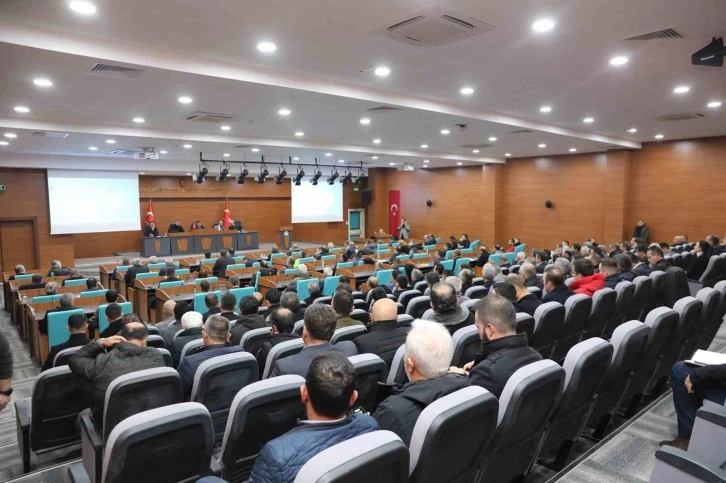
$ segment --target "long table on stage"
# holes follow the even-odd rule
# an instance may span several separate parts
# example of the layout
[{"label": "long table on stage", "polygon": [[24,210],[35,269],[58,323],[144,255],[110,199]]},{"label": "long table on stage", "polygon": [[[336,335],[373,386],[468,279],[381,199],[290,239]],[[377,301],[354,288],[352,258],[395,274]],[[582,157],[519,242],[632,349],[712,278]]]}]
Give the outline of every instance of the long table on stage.
[{"label": "long table on stage", "polygon": [[232,248],[236,250],[251,250],[259,248],[259,235],[257,231],[247,232],[221,232],[214,230],[197,230],[192,232],[176,233],[161,237],[142,237],[140,241],[140,251],[142,257],[196,254],[207,252],[218,252],[225,248]]}]

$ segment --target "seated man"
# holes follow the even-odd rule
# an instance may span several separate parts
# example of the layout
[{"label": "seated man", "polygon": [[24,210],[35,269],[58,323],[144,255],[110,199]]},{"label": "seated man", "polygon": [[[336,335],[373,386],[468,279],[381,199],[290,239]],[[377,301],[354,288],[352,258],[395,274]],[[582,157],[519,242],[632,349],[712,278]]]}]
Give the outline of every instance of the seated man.
[{"label": "seated man", "polygon": [[571,288],[565,285],[565,281],[561,270],[556,267],[551,267],[546,269],[543,276],[544,286],[546,292],[543,296],[542,303],[553,302],[557,302],[564,305],[567,298],[575,294]]},{"label": "seated man", "polygon": [[102,288],[98,283],[97,279],[93,277],[91,277],[86,280],[86,289],[83,290],[83,292],[86,292],[103,290]]},{"label": "seated man", "polygon": [[236,352],[243,352],[242,348],[238,346],[233,346],[229,342],[231,336],[229,320],[219,315],[212,315],[207,320],[202,330],[202,338],[204,342],[204,346],[196,351],[192,355],[187,355],[179,365],[178,370],[181,379],[185,400],[189,400],[197,368],[205,361],[214,357]]},{"label": "seated man", "polygon": [[185,313],[192,311],[192,306],[186,302],[180,300],[174,307],[174,321],[172,322],[162,329],[160,329],[160,334],[164,340],[166,347],[170,349],[172,345],[173,338],[176,333],[182,330],[181,320]]},{"label": "seated man", "polygon": [[429,319],[443,324],[448,330],[452,334],[459,329],[474,323],[474,316],[468,309],[464,308],[459,305],[455,288],[451,285],[444,282],[436,283],[430,293],[431,307],[434,313]]},{"label": "seated man", "polygon": [[325,351],[334,351],[343,352],[346,356],[355,355],[356,350],[350,350],[347,345],[334,345],[329,342],[335,330],[337,315],[331,307],[324,304],[314,304],[305,311],[304,326],[302,336],[305,346],[300,353],[278,360],[275,365],[270,377],[289,374],[297,374],[302,376],[306,374],[314,357],[318,354]]},{"label": "seated man", "polygon": [[23,285],[18,286],[18,290],[25,290],[41,288],[45,288],[45,282],[43,282],[43,276],[40,274],[33,274],[31,278],[31,282]]},{"label": "seated man", "polygon": [[70,277],[64,280],[63,279],[62,286],[66,286],[66,282],[69,280],[78,280],[85,279],[86,277],[80,274],[79,270],[76,268],[71,268],[69,272]]},{"label": "seated man", "polygon": [[76,309],[73,305],[73,294],[69,293],[65,293],[60,295],[60,306],[52,309],[48,309],[43,319],[39,323],[39,329],[42,334],[47,334],[48,314],[53,313],[71,310]]},{"label": "seated man", "polygon": [[202,333],[203,317],[201,313],[190,311],[182,315],[181,323],[183,331],[178,334],[172,341],[170,349],[172,356],[174,367],[178,367],[180,360],[182,350],[187,343],[202,338]]},{"label": "seated man", "polygon": [[296,276],[290,281],[288,285],[288,289],[297,289],[297,283],[301,280],[306,280],[312,277],[308,272],[307,266],[301,263],[297,268],[298,272]]},{"label": "seated man", "polygon": [[687,450],[690,440],[697,411],[703,404],[705,399],[723,405],[726,398],[726,365],[712,365],[699,367],[680,361],[673,366],[671,373],[671,383],[673,391],[673,399],[678,421],[678,436],[673,440],[659,442],[661,446],[665,445]]},{"label": "seated man", "polygon": [[618,266],[616,261],[612,258],[601,259],[600,266],[600,272],[604,277],[605,283],[605,287],[613,289],[616,287],[619,282],[623,281],[620,276]]},{"label": "seated man", "polygon": [[227,267],[236,263],[233,258],[228,255],[228,250],[224,249],[220,251],[220,257],[216,260],[212,270],[214,276],[217,276],[221,278],[225,278],[226,272]]},{"label": "seated man", "polygon": [[210,292],[211,288],[211,283],[207,280],[202,280],[199,285],[201,293],[205,293]]},{"label": "seated man", "polygon": [[89,342],[89,338],[87,334],[87,320],[85,314],[72,314],[68,319],[67,327],[70,333],[70,337],[66,342],[53,346],[50,350],[41,370],[43,371],[52,368],[55,357],[63,350],[84,345]]},{"label": "seated man", "polygon": [[171,269],[175,269],[180,268],[173,262],[175,261],[171,258],[167,258],[164,260],[165,266],[159,269],[159,276],[169,276],[167,272],[167,270]]},{"label": "seated man", "polygon": [[219,299],[215,293],[208,293],[204,299],[207,310],[203,315],[203,322],[205,322],[211,315],[215,315],[221,313],[221,309],[219,305]]},{"label": "seated man", "polygon": [[148,327],[142,322],[131,322],[123,327],[120,334],[90,342],[81,348],[69,361],[70,370],[77,376],[89,381],[93,388],[94,400],[91,410],[91,418],[97,431],[102,434],[103,417],[106,391],[113,380],[120,376],[133,372],[146,369],[165,367],[165,363],[162,355],[156,348],[145,347],[148,336]]},{"label": "seated man", "polygon": [[459,279],[461,283],[461,292],[463,296],[468,289],[472,287],[473,283],[474,273],[469,269],[462,269],[459,274]]},{"label": "seated man", "polygon": [[482,285],[488,289],[486,290],[491,290],[492,285],[494,284],[494,280],[501,271],[498,266],[492,263],[488,263],[483,266],[482,272],[482,276],[484,280],[484,285]]},{"label": "seated man", "polygon": [[237,321],[240,316],[235,312],[237,305],[236,298],[234,294],[228,292],[222,295],[221,302],[221,310],[220,315],[230,321]]},{"label": "seated man", "polygon": [[[97,307],[93,316],[90,317],[89,322],[89,335],[91,339],[95,338],[96,332],[98,328],[99,314],[99,308]],[[105,292],[105,303],[107,304],[116,303],[119,296],[117,291],[113,289],[110,289]]]},{"label": "seated man", "polygon": [[308,285],[308,291],[310,296],[304,300],[308,306],[313,305],[314,301],[323,296],[320,284],[317,282],[313,282]]},{"label": "seated man", "polygon": [[562,274],[565,279],[571,276],[571,263],[567,259],[563,257],[559,257],[554,261],[554,265],[561,270]]},{"label": "seated man", "polygon": [[694,248],[695,256],[693,257],[691,265],[688,270],[687,275],[688,278],[694,280],[699,280],[707,268],[709,261],[709,255],[710,245],[704,240],[702,240],[697,242]]},{"label": "seated man", "polygon": [[228,281],[232,289],[233,288],[240,288],[240,280],[238,276],[234,275],[230,277],[229,277]]},{"label": "seated man", "polygon": [[499,398],[508,380],[512,374],[522,367],[542,359],[541,355],[535,350],[528,346],[526,334],[516,334],[516,314],[511,303],[503,297],[496,295],[490,295],[475,304],[476,320],[476,326],[482,341],[482,352],[476,355],[475,360],[466,364],[463,369],[452,367],[451,372],[469,375],[471,384],[481,386]]},{"label": "seated man", "polygon": [[415,320],[405,342],[404,365],[410,382],[399,388],[394,388],[392,394],[379,405],[373,414],[381,429],[395,432],[406,445],[410,445],[414,427],[422,411],[433,402],[442,397],[471,385],[467,377],[457,374],[448,374],[454,350],[450,333],[441,325],[433,321]]},{"label": "seated man", "polygon": [[179,282],[183,281],[182,279],[176,276],[176,269],[173,267],[168,267],[165,272],[166,274],[166,278],[161,282]]},{"label": "seated man", "polygon": [[297,294],[293,292],[289,292],[285,291],[280,298],[280,308],[284,308],[290,310],[292,313],[294,322],[304,319],[304,309],[303,311],[300,304],[300,300]]},{"label": "seated man", "polygon": [[180,220],[175,220],[175,221],[171,223],[167,231],[169,233],[181,233],[186,232],[181,224]]},{"label": "seated man", "polygon": [[144,227],[143,234],[144,237],[158,237],[159,235],[158,229],[153,221]]},{"label": "seated man", "polygon": [[271,331],[271,337],[262,343],[256,355],[261,374],[264,369],[267,358],[272,347],[282,342],[299,338],[301,337],[293,333],[294,325],[293,314],[289,309],[281,308],[270,315]]},{"label": "seated man", "polygon": [[536,287],[542,290],[543,288],[543,280],[536,275],[536,268],[532,263],[528,262],[524,262],[521,266],[519,274],[524,280],[526,287]]},{"label": "seated man", "polygon": [[108,322],[108,326],[100,333],[99,338],[105,338],[113,336],[117,334],[121,331],[123,324],[123,319],[124,315],[121,306],[116,303],[111,303],[106,306],[105,312],[106,318]]},{"label": "seated man", "polygon": [[45,295],[55,295],[57,290],[58,284],[57,282],[53,281],[45,283]]},{"label": "seated man", "polygon": [[516,303],[522,313],[523,312],[533,316],[536,310],[542,303],[537,296],[529,292],[522,277],[517,274],[511,274],[506,277],[506,282],[512,285],[515,289]]},{"label": "seated man", "polygon": [[285,434],[269,442],[262,448],[253,468],[250,478],[250,482],[281,483],[293,483],[301,467],[314,456],[329,447],[359,435],[378,430],[378,425],[374,419],[364,414],[349,413],[349,409],[355,404],[358,394],[355,388],[355,377],[353,365],[344,355],[334,352],[325,352],[313,358],[306,373],[306,382],[301,388],[301,399],[306,408],[307,420],[300,422],[298,426]]},{"label": "seated man", "polygon": [[587,259],[583,258],[574,261],[572,265],[572,274],[575,281],[569,286],[576,294],[584,294],[592,297],[595,292],[605,287],[605,279],[603,274],[594,272],[594,267],[591,261]]},{"label": "seated man", "polygon": [[58,260],[53,260],[51,263],[51,267],[47,275],[48,276],[65,276],[70,274],[70,269],[62,266],[61,262]]},{"label": "seated man", "polygon": [[267,313],[268,315],[272,313],[280,307],[281,294],[279,290],[272,288],[267,291],[265,295],[263,305],[268,307]]},{"label": "seated man", "polygon": [[406,336],[410,329],[410,325],[400,325],[397,320],[397,305],[394,301],[384,297],[373,304],[371,315],[371,323],[368,327],[368,333],[359,336],[353,341],[357,348],[359,354],[367,353],[376,354],[384,360],[390,369],[394,355],[400,346],[406,342]]},{"label": "seated man", "polygon": [[258,314],[259,303],[256,297],[252,296],[244,296],[240,301],[239,307],[240,309],[240,316],[231,331],[231,343],[238,346],[242,337],[245,333],[251,330],[260,328],[269,327],[263,315]]},{"label": "seated man", "polygon": [[535,250],[534,253],[536,266],[535,264],[535,270],[537,274],[543,274],[547,264],[549,258],[544,250]]},{"label": "seated man", "polygon": [[393,295],[397,300],[403,292],[410,290],[408,277],[404,274],[401,274],[396,277],[394,290]]},{"label": "seated man", "polygon": [[357,325],[365,325],[361,322],[350,318],[350,313],[353,311],[354,301],[352,294],[344,290],[337,290],[333,296],[330,304],[336,313],[337,319],[335,330],[345,327]]},{"label": "seated man", "polygon": [[26,269],[24,265],[20,264],[19,264],[14,267],[14,272],[16,272],[7,279],[10,280],[15,280],[16,275],[25,275],[26,273]]},{"label": "seated man", "polygon": [[670,263],[664,259],[664,254],[663,250],[656,245],[655,245],[648,248],[647,256],[651,267],[654,271],[661,271],[665,272],[670,267]]},{"label": "seated man", "polygon": [[162,308],[163,316],[163,320],[155,324],[156,328],[160,331],[175,322],[175,318],[174,311],[176,304],[176,302],[172,300],[166,300]]}]

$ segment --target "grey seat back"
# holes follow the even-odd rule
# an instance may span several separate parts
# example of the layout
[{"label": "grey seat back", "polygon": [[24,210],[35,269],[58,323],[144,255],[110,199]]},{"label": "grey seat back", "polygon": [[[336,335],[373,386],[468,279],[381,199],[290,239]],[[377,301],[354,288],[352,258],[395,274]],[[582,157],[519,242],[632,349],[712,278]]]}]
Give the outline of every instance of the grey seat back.
[{"label": "grey seat back", "polygon": [[679,267],[671,267],[666,270],[666,279],[662,301],[664,306],[673,307],[676,302],[682,298],[690,295],[691,291],[685,271]]},{"label": "grey seat back", "polygon": [[537,350],[541,354],[543,358],[549,358],[552,354],[558,338],[564,327],[565,316],[566,312],[565,307],[557,302],[548,302],[541,305],[535,310],[534,317],[535,323],[533,337],[530,345]]},{"label": "grey seat back", "polygon": [[525,333],[530,346],[532,345],[533,336],[535,323],[534,317],[526,313],[516,313],[516,330],[518,334]]},{"label": "grey seat back", "polygon": [[123,483],[131,481],[193,481],[210,474],[209,462],[211,457],[214,441],[212,422],[208,410],[200,404],[191,402],[178,404],[168,407],[152,409],[131,416],[118,424],[110,434],[104,454],[102,480],[106,483]]},{"label": "grey seat back", "polygon": [[103,430],[105,440],[117,424],[130,416],[141,412],[182,402],[183,398],[181,381],[176,370],[168,367],[163,367],[132,372],[118,377],[111,382],[106,391],[105,396]]},{"label": "grey seat back", "polygon": [[222,467],[222,478],[231,483],[236,483],[247,480],[259,452],[266,443],[280,436],[296,426],[298,418],[305,418],[305,408],[300,399],[300,386],[305,383],[305,379],[297,375],[286,375],[256,382],[247,386],[237,393],[231,405],[218,460]]},{"label": "grey seat back", "polygon": [[543,296],[543,291],[539,287],[531,286],[532,287],[527,287],[528,292],[535,295],[539,300],[541,300]]},{"label": "grey seat back", "polygon": [[182,349],[180,353],[179,363],[181,363],[186,356],[194,354],[197,350],[204,346],[204,340],[201,338],[195,339],[186,343]]},{"label": "grey seat back", "polygon": [[666,278],[666,274],[662,271],[657,270],[650,273],[649,276],[653,283],[651,295],[651,300],[647,310],[651,310],[656,307],[662,304],[663,297],[665,288]]},{"label": "grey seat back", "polygon": [[350,313],[349,317],[353,319],[361,322],[364,324],[370,323],[370,313],[366,310],[356,308]]},{"label": "grey seat back", "polygon": [[603,333],[606,324],[611,317],[614,311],[617,298],[615,291],[609,288],[604,288],[595,292],[592,297],[593,301],[592,310],[585,329],[585,335],[582,340],[594,337],[598,337]]},{"label": "grey seat back", "polygon": [[410,300],[416,297],[422,296],[424,294],[420,291],[416,290],[407,290],[400,294],[397,301],[398,302],[405,306],[407,306]]},{"label": "grey seat back", "polygon": [[355,309],[359,309],[366,310],[368,306],[365,300],[361,299],[354,299],[354,307]]},{"label": "grey seat back", "polygon": [[293,332],[297,335],[301,336],[304,326],[304,320],[300,320],[296,322],[295,323]]},{"label": "grey seat back", "polygon": [[405,314],[400,314],[398,315],[397,316],[397,321],[400,325],[404,325],[412,323],[415,319],[409,315]]},{"label": "grey seat back", "polygon": [[435,483],[443,481],[467,481],[472,479],[479,459],[491,440],[496,430],[499,404],[495,396],[479,386],[471,386],[442,397],[429,405],[421,412],[414,427],[409,447],[410,455],[409,469],[411,483]]},{"label": "grey seat back", "polygon": [[716,283],[714,288],[719,294],[719,302],[711,320],[704,329],[698,344],[698,348],[706,350],[711,344],[722,323],[723,319],[726,314],[726,280]]},{"label": "grey seat back", "polygon": [[361,354],[348,357],[354,367],[356,378],[356,389],[358,393],[358,398],[356,402],[356,406],[361,407],[371,414],[375,409],[377,401],[378,389],[378,384],[383,383],[387,380],[388,372],[388,368],[385,362],[378,356],[374,354]]},{"label": "grey seat back", "polygon": [[313,303],[318,304],[325,304],[329,305],[332,300],[332,297],[330,296],[323,296],[325,297],[321,297],[315,300]]},{"label": "grey seat back", "polygon": [[470,299],[481,299],[487,296],[488,292],[488,288],[481,286],[473,286],[466,290],[464,295]]},{"label": "grey seat back", "polygon": [[294,339],[292,340],[282,342],[273,346],[268,355],[262,377],[264,379],[268,378],[274,367],[277,360],[299,353],[304,348],[304,343],[302,339]]},{"label": "grey seat back", "polygon": [[386,381],[387,384],[397,384],[402,385],[410,381],[409,380],[405,370],[405,344],[402,344],[397,350],[392,360],[392,363]]},{"label": "grey seat back", "polygon": [[482,344],[476,325],[470,325],[457,330],[452,337],[452,343],[454,347],[454,352],[451,363],[452,366],[461,367],[467,363],[473,361]]},{"label": "grey seat back", "polygon": [[630,309],[635,291],[635,285],[631,282],[623,281],[618,283],[615,289],[616,295],[616,301],[614,310],[611,317],[606,324],[602,334],[602,338],[609,339],[616,327],[625,322],[625,318]]},{"label": "grey seat back", "polygon": [[147,327],[149,335],[159,335],[160,333],[159,329],[154,325],[150,324],[145,324]]},{"label": "grey seat back", "polygon": [[300,470],[295,479],[295,483],[406,483],[408,479],[409,453],[404,443],[393,433],[389,431],[374,431],[350,439],[326,449],[309,460]]},{"label": "grey seat back", "polygon": [[649,277],[643,276],[639,276],[633,279],[633,283],[635,286],[635,291],[632,303],[631,308],[626,317],[626,320],[638,320],[643,321],[649,311],[645,311],[645,309],[652,297],[652,292],[653,282]]},{"label": "grey seat back", "polygon": [[558,361],[565,358],[571,348],[579,342],[582,338],[592,310],[592,298],[582,294],[575,294],[567,299],[564,304],[565,312],[565,317],[563,329],[559,336],[555,349],[552,355],[552,359]]},{"label": "grey seat back", "polygon": [[699,282],[703,283],[706,287],[713,287],[720,280],[722,275],[720,263],[722,263],[718,255],[714,255],[709,258],[709,261],[706,269],[702,275],[699,279]]},{"label": "grey seat back", "polygon": [[697,298],[688,296],[678,300],[674,306],[674,310],[679,313],[680,318],[679,320],[677,338],[681,339],[677,359],[675,360],[682,360],[692,357],[694,350],[687,354],[686,352],[691,347],[692,339],[699,337],[702,324],[701,315],[704,309],[704,304],[702,300]]},{"label": "grey seat back", "polygon": [[414,290],[417,290],[422,293],[428,286],[427,282],[424,280],[417,282],[414,285]]},{"label": "grey seat back", "polygon": [[339,342],[346,341],[352,341],[357,337],[367,332],[365,326],[359,325],[355,325],[341,328],[335,330],[332,337],[330,341],[331,344],[335,344]]},{"label": "grey seat back", "polygon": [[720,297],[720,293],[713,288],[705,287],[696,294],[696,298],[702,302],[703,306],[698,321],[698,325],[688,337],[684,344],[681,354],[683,359],[690,359],[691,355],[698,349],[700,340],[702,339],[704,332],[709,326],[717,313]]},{"label": "grey seat back", "polygon": [[430,308],[430,296],[418,296],[420,297],[415,297],[409,301],[408,305],[406,306],[405,313],[415,318],[413,319],[421,318],[424,312]]},{"label": "grey seat back", "polygon": [[157,348],[157,350],[161,353],[163,358],[164,358],[165,366],[171,368],[173,367],[173,358],[171,354],[167,349],[163,348]]},{"label": "grey seat back", "polygon": [[472,282],[472,285],[477,286],[486,284],[485,283],[485,281],[483,277],[475,277]]},{"label": "grey seat back", "polygon": [[156,334],[158,335],[149,334],[147,338],[147,344],[146,342],[147,347],[164,348],[166,348],[163,338],[160,335]]},{"label": "grey seat back", "polygon": [[243,388],[259,379],[259,370],[256,358],[252,354],[245,352],[237,352],[211,358],[203,362],[196,370],[190,396],[190,401],[202,404],[206,407],[212,418],[216,442],[221,442],[227,420],[229,409],[236,394]]},{"label": "grey seat back", "polygon": [[472,299],[468,300],[465,300],[460,303],[460,306],[469,310],[471,311],[475,310],[473,308],[478,301],[480,299]]},{"label": "grey seat back", "polygon": [[67,348],[57,353],[53,360],[53,367],[57,367],[67,365],[70,357],[77,353],[83,346],[77,346],[75,347]]},{"label": "grey seat back", "polygon": [[[262,328],[249,330],[242,335],[239,345],[245,351],[255,354],[261,345],[267,340],[269,340],[271,336],[271,332],[270,328],[264,327]],[[253,350],[255,347],[257,350]]]}]

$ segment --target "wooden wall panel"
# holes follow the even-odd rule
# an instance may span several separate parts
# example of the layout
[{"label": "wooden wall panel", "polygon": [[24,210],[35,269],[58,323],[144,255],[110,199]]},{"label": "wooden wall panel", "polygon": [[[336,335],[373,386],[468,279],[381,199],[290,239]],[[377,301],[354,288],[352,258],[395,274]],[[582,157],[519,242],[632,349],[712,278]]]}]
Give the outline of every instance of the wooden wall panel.
[{"label": "wooden wall panel", "polygon": [[2,271],[11,270],[18,264],[23,264],[27,267],[36,265],[35,260],[36,256],[35,249],[35,232],[32,220],[21,220],[19,221],[0,221],[0,248],[2,252]]},{"label": "wooden wall panel", "polygon": [[[139,251],[140,247],[140,231],[124,231],[122,232],[109,232],[95,233],[73,234],[73,242],[76,258],[90,258],[111,256],[115,252],[120,252]],[[143,209],[145,215],[146,206]]]}]

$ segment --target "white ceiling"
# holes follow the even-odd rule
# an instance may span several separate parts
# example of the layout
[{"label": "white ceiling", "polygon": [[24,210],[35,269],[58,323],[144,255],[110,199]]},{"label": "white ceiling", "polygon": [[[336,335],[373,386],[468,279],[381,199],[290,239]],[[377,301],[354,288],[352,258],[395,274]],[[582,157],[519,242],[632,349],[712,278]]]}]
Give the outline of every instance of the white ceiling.
[{"label": "white ceiling", "polygon": [[[379,155],[378,165],[431,160],[430,166],[503,161],[505,152],[518,156],[565,154],[574,147],[580,152],[598,152],[614,146],[637,149],[657,133],[676,139],[726,134],[726,70],[690,66],[690,54],[726,31],[726,3],[719,0],[635,0],[583,1],[511,0],[507,2],[437,1],[430,2],[375,0],[363,2],[322,0],[253,2],[236,0],[91,0],[99,8],[95,16],[83,17],[69,10],[67,0],[4,0],[0,5],[0,129],[19,133],[0,153],[88,156],[88,145],[99,146],[93,157],[106,157],[110,148],[102,141],[112,135],[118,140],[112,148],[168,150],[169,163],[197,160],[201,149],[210,159],[228,151],[237,160],[265,154],[268,158],[294,156],[311,159],[358,161]],[[493,31],[440,47],[424,48],[400,43],[372,32],[431,5],[437,5],[493,25]],[[84,72],[98,61],[143,69],[136,81],[88,75]],[[228,132],[182,119],[196,109],[236,117]],[[672,26],[687,38],[624,43],[620,39]],[[703,119],[665,123],[654,118],[682,112],[703,112]],[[529,25],[543,15],[557,22],[551,33],[535,34]],[[69,131],[66,139],[39,139],[26,134],[37,129]],[[389,65],[393,73],[384,80],[361,70],[379,65]],[[270,56],[254,48],[260,40],[274,40],[279,50]],[[40,90],[30,82],[39,75],[53,79],[54,87]],[[476,154],[463,145],[485,143],[491,135],[498,140]],[[612,67],[607,61],[617,53],[631,60],[623,67]],[[366,110],[383,105],[401,107],[400,112],[372,113]],[[686,96],[673,94],[673,87],[684,84],[692,88]],[[458,94],[463,85],[473,86],[476,93],[467,97]],[[195,98],[191,106],[177,103],[180,94]],[[260,147],[260,153],[233,147],[239,143]],[[720,109],[705,108],[711,99],[725,102]],[[16,104],[31,107],[29,114],[14,113]],[[284,119],[276,114],[281,106],[294,112]],[[364,115],[373,121],[367,127],[357,122]],[[469,125],[463,133],[453,128],[457,122]],[[541,105],[553,106],[550,114],[539,113]],[[130,120],[138,115],[147,120],[140,126]],[[596,118],[592,125],[581,122],[586,115]],[[175,147],[186,142],[195,145],[191,150]],[[535,131],[530,134],[512,134],[521,128]],[[624,131],[633,125],[639,129],[634,135]],[[292,134],[299,129],[307,134],[301,139]],[[439,133],[444,127],[452,131],[447,137]]]}]

